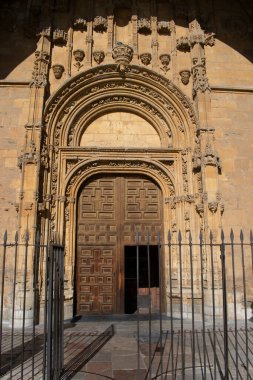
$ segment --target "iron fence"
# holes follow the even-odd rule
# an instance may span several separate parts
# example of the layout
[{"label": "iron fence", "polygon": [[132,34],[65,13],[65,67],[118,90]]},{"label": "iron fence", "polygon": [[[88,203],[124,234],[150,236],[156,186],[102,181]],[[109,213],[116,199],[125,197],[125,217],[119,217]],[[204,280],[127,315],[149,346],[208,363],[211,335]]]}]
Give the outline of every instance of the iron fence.
[{"label": "iron fence", "polygon": [[49,245],[40,244],[40,237],[39,233],[34,240],[29,237],[28,230],[20,239],[17,232],[13,243],[8,240],[7,232],[5,232],[2,246],[0,269],[1,269],[0,310],[0,377],[7,379],[29,379],[40,378],[44,380],[58,379],[63,365],[63,297],[64,285],[63,281],[64,275],[64,248],[57,240]]},{"label": "iron fence", "polygon": [[[143,343],[147,343],[146,355],[148,364],[145,379],[152,379],[253,379],[253,318],[252,314],[253,296],[253,237],[251,232],[247,242],[241,231],[237,242],[232,230],[227,240],[223,232],[218,236],[211,233],[207,236],[201,232],[195,240],[189,231],[183,233],[169,232],[165,241],[160,235],[156,237],[149,232],[142,234],[137,231],[135,252],[136,260],[136,330],[139,379],[143,379],[143,370],[140,366]],[[114,334],[113,325],[102,334],[98,333],[95,339],[86,333],[86,347],[80,349],[80,355],[72,352],[70,362],[64,365],[64,336],[63,332],[64,298],[64,247],[57,241],[49,245],[41,244],[39,234],[32,240],[27,233],[21,237],[16,234],[13,242],[9,241],[5,232],[0,254],[0,270],[2,275],[0,282],[0,377],[7,379],[30,379],[40,378],[44,380],[71,378]],[[69,336],[69,343],[84,338],[81,331]]]},{"label": "iron fence", "polygon": [[[156,301],[152,300],[151,274],[153,269],[150,265],[151,261],[151,242],[155,239],[148,231],[145,236],[137,231],[136,235],[137,311],[137,349],[139,359],[141,355],[140,343],[143,338],[142,328],[146,331],[149,349],[148,357],[149,367],[145,379],[253,379],[253,318],[252,314],[253,300],[253,238],[251,232],[247,242],[241,230],[237,243],[232,229],[227,240],[222,230],[220,237],[211,233],[207,236],[201,231],[195,243],[190,232],[186,232],[183,237],[181,231],[177,234],[169,232],[165,242],[161,242],[161,236],[157,235],[157,242],[159,262],[159,281],[158,302],[159,306],[154,314]],[[140,288],[141,279],[140,262],[140,247],[145,247],[147,258],[147,287],[145,296]],[[143,313],[147,316],[148,324],[142,323]],[[159,326],[156,325],[158,313]],[[138,371],[140,366],[138,362]]]}]

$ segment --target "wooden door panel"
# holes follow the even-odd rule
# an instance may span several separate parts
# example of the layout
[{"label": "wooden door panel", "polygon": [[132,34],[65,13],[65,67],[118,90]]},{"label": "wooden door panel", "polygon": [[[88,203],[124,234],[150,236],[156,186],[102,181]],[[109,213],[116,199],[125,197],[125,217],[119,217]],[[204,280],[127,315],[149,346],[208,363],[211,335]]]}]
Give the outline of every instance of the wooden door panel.
[{"label": "wooden door panel", "polygon": [[102,246],[94,247],[80,246],[78,248],[78,253],[79,261],[78,265],[77,282],[79,286],[77,298],[77,308],[79,313],[97,313],[101,314],[106,313],[113,313],[113,307],[114,283],[113,279],[114,273],[114,248]]},{"label": "wooden door panel", "polygon": [[156,232],[160,230],[162,221],[161,200],[161,191],[156,184],[143,177],[115,175],[116,176],[106,176],[92,180],[84,186],[79,196],[77,230],[77,270],[76,285],[77,313],[84,314],[99,314],[124,312],[124,245],[136,245],[136,232],[134,228],[138,227],[140,234],[140,242],[145,242],[147,229],[152,231],[153,237],[156,241]]}]

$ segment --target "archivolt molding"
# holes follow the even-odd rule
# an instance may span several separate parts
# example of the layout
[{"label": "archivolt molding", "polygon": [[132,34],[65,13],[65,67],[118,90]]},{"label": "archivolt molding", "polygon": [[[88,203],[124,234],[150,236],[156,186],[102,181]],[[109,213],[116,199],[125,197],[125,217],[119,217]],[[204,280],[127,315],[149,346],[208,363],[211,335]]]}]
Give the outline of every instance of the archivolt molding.
[{"label": "archivolt molding", "polygon": [[[74,78],[65,83],[63,87],[53,96],[49,100],[45,112],[45,119],[47,131],[51,141],[55,138],[55,134],[59,133],[59,124],[62,128],[71,127],[70,120],[74,120],[77,115],[86,111],[87,104],[91,104],[94,99],[93,107],[95,107],[96,102],[101,105],[100,101],[103,101],[103,93],[109,94],[115,99],[111,100],[116,104],[120,101],[116,97],[126,97],[131,97],[135,94],[135,99],[145,100],[147,105],[139,103],[146,115],[156,112],[156,115],[161,115],[161,119],[166,123],[168,129],[168,120],[172,120],[171,127],[183,133],[189,134],[188,130],[198,128],[198,121],[192,104],[185,94],[170,81],[155,73],[149,70],[135,66],[131,66],[123,79],[116,69],[116,65],[106,65],[98,68],[94,68],[79,74]],[[61,143],[66,143],[66,130],[63,135],[61,132],[60,135],[65,137]],[[129,102],[126,98],[125,104]],[[58,128],[58,132],[53,130]]]},{"label": "archivolt molding", "polygon": [[119,172],[126,173],[132,173],[134,168],[135,173],[145,174],[146,175],[153,178],[160,186],[165,196],[171,196],[175,194],[174,177],[170,171],[160,163],[151,160],[139,159],[119,159],[105,158],[87,160],[80,162],[71,168],[70,172],[69,172],[64,185],[63,192],[67,199],[72,198],[76,198],[79,188],[86,179],[95,174],[104,172],[109,173]]},{"label": "archivolt molding", "polygon": [[65,135],[62,138],[63,141],[61,145],[74,146],[79,146],[82,135],[87,127],[92,121],[106,113],[109,113],[115,111],[124,111],[133,113],[148,121],[152,125],[159,135],[162,142],[162,146],[165,147],[172,146],[172,132],[170,126],[172,124],[172,120],[168,123],[162,113],[143,99],[136,98],[135,96],[115,95],[108,95],[87,104],[85,108],[85,112],[82,116],[78,117],[66,127],[65,131],[61,132]]}]

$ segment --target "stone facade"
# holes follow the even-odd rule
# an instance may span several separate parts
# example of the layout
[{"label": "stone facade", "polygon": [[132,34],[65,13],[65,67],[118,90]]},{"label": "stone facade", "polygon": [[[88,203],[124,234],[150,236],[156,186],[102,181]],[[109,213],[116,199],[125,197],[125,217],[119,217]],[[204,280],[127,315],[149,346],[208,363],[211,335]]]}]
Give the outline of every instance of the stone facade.
[{"label": "stone facade", "polygon": [[220,229],[241,228],[247,230],[252,226],[253,194],[252,124],[253,120],[253,85],[252,6],[248,0],[216,3],[208,0],[199,3],[180,1],[109,1],[91,0],[84,2],[56,1],[54,8],[49,0],[43,2],[35,1],[15,1],[1,4],[1,26],[0,96],[1,112],[0,121],[1,139],[0,228],[1,234],[7,228],[12,235],[17,228],[21,237],[28,226],[32,238],[38,227],[47,241],[49,231],[56,231],[61,234],[66,246],[66,299],[72,300],[76,239],[76,221],[78,210],[78,193],[83,183],[94,175],[115,173],[143,175],[155,182],[163,193],[164,231],[171,229],[175,235],[181,230],[185,238],[191,229],[196,239],[201,228],[205,237],[213,230],[215,239],[219,239]]}]

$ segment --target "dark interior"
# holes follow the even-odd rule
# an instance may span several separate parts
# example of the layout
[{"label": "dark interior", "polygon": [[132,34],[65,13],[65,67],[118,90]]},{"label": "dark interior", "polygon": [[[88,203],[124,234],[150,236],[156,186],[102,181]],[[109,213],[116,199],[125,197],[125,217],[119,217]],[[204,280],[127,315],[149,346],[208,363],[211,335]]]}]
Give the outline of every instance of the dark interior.
[{"label": "dark interior", "polygon": [[[137,309],[137,246],[125,246],[125,313],[130,314],[134,313]],[[149,288],[148,273],[148,250],[147,246],[139,246],[139,288]],[[150,266],[150,287],[159,287],[159,269],[158,250],[158,246],[154,245],[149,246]]]}]

